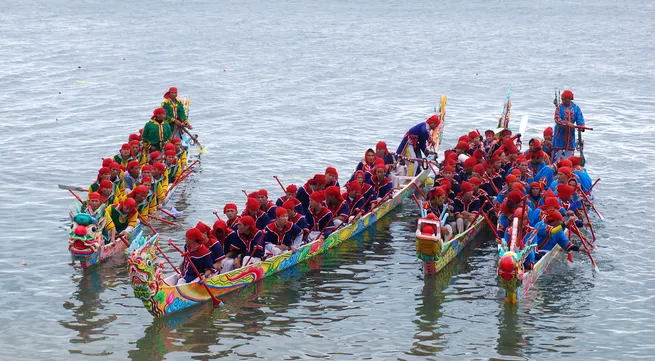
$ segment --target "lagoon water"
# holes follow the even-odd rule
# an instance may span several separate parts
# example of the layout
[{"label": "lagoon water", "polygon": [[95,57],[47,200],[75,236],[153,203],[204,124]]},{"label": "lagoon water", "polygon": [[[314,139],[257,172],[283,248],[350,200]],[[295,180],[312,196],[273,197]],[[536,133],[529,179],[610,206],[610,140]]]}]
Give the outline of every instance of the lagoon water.
[{"label": "lagoon water", "polygon": [[[0,158],[0,301],[0,360],[186,360],[191,359],[470,360],[655,360],[655,289],[652,203],[655,120],[655,9],[650,2],[626,1],[396,1],[159,1],[6,1],[0,14],[0,77],[3,120],[0,124],[4,156]],[[225,297],[225,306],[214,310],[210,304],[155,321],[134,297],[121,256],[88,273],[71,264],[67,249],[68,210],[74,201],[56,184],[90,185],[103,158],[117,153],[128,134],[143,126],[171,84],[192,97],[190,119],[210,153],[202,156],[201,168],[175,198],[174,207],[185,212],[180,222],[189,227],[202,220],[209,223],[226,202],[243,202],[242,190],[266,188],[277,197],[279,189],[272,176],[296,185],[333,164],[347,178],[367,148],[384,139],[393,149],[406,129],[428,117],[441,93],[449,96],[444,143],[449,148],[462,133],[494,127],[510,83],[512,87],[512,128],[524,113],[531,117],[526,137],[538,136],[552,121],[554,88],[571,87],[592,131],[584,133],[590,175],[603,178],[597,186],[597,205],[607,220],[595,222],[600,245],[594,254],[602,273],[593,275],[587,258],[576,254],[573,264],[556,260],[519,308],[505,306],[494,279],[495,245],[488,235],[481,237],[437,277],[424,278],[412,244],[418,209],[409,201],[366,232],[325,255]],[[179,239],[184,230],[158,225],[163,234]]]}]

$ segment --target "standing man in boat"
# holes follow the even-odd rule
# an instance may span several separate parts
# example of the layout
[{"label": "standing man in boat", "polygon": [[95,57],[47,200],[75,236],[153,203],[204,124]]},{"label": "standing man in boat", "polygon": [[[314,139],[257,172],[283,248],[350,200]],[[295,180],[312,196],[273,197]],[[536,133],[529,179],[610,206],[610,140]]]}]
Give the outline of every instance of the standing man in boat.
[{"label": "standing man in boat", "polygon": [[172,131],[169,123],[165,121],[166,119],[166,111],[162,108],[158,108],[153,111],[153,115],[150,120],[145,124],[142,137],[145,147],[151,151],[161,151],[166,143],[172,140]]},{"label": "standing man in boat", "polygon": [[575,146],[575,131],[577,126],[584,126],[585,124],[581,109],[573,102],[574,94],[569,89],[561,93],[562,103],[557,106],[554,118],[556,124],[554,128],[554,136],[552,146],[554,154],[552,158],[554,163],[562,158],[566,159],[574,154]]},{"label": "standing man in boat", "polygon": [[[396,153],[404,156],[406,148],[408,148],[410,152],[410,157],[414,158],[419,157],[426,157],[430,154],[434,154],[432,151],[428,150],[428,141],[430,140],[431,132],[439,126],[440,122],[438,115],[433,115],[425,121],[418,124],[409,129],[400,143]],[[418,166],[417,161],[414,165]],[[413,174],[408,175],[413,177]]]},{"label": "standing man in boat", "polygon": [[185,128],[192,129],[191,123],[189,124],[182,101],[178,100],[177,97],[178,91],[176,87],[170,87],[168,91],[164,95],[164,101],[162,101],[161,106],[166,112],[166,120],[172,128],[174,137],[180,137],[182,132],[181,128]]}]

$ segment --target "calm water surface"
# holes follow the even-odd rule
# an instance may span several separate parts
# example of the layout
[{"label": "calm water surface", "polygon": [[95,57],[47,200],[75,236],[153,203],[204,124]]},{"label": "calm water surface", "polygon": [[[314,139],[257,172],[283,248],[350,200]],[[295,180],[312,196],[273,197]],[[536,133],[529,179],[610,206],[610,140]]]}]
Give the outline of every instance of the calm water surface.
[{"label": "calm water surface", "polygon": [[[0,285],[3,310],[0,314],[0,360],[81,360],[296,359],[455,360],[655,359],[655,270],[651,261],[655,223],[651,217],[655,120],[654,10],[652,3],[631,1],[432,2],[372,1],[197,1],[173,2],[25,0],[4,3],[0,18],[0,77],[3,120],[0,124],[4,156],[0,158]],[[424,279],[412,242],[417,210],[410,201],[363,234],[323,256],[227,296],[224,307],[213,310],[209,304],[155,321],[132,295],[123,261],[120,257],[89,273],[70,266],[66,233],[71,196],[56,187],[57,183],[87,185],[94,179],[101,157],[115,154],[130,132],[142,127],[171,84],[192,97],[191,120],[210,153],[203,156],[201,169],[176,197],[175,206],[186,213],[180,222],[189,227],[199,220],[212,222],[212,212],[230,201],[242,202],[241,189],[267,188],[278,197],[274,174],[287,183],[300,183],[329,165],[336,165],[343,177],[350,173],[366,149],[382,138],[394,148],[407,128],[426,118],[441,93],[449,96],[445,142],[449,147],[465,131],[490,128],[499,115],[508,84],[512,84],[514,127],[523,113],[531,115],[527,137],[538,135],[552,120],[553,88],[571,86],[593,132],[585,133],[590,174],[603,178],[597,189],[597,205],[608,219],[596,226],[600,246],[594,254],[602,273],[593,276],[588,260],[577,255],[572,265],[557,260],[519,308],[505,307],[493,276],[495,258],[493,241],[484,234],[456,261],[435,278]],[[183,231],[159,225],[160,231],[179,239]]]}]

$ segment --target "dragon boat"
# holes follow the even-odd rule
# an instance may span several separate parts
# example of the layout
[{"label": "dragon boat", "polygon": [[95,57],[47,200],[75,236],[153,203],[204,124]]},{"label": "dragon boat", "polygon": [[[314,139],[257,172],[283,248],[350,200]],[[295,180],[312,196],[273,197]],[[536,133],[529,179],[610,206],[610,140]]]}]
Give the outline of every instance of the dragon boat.
[{"label": "dragon boat", "polygon": [[[383,201],[363,216],[354,218],[351,222],[336,230],[324,239],[319,239],[299,247],[294,253],[286,252],[255,264],[251,264],[229,272],[216,275],[205,280],[206,287],[196,281],[182,285],[176,285],[179,276],[175,273],[164,277],[165,262],[158,259],[157,252],[159,239],[153,238],[130,253],[128,259],[128,272],[135,296],[141,300],[148,311],[155,317],[160,317],[201,303],[211,299],[209,292],[216,296],[221,296],[310,259],[340,244],[374,224],[415,192],[428,177],[431,171],[414,166],[405,176],[399,177],[399,185],[392,190],[391,197]],[[437,148],[442,136],[444,122],[433,133]]]},{"label": "dragon boat", "polygon": [[[78,261],[83,270],[115,255],[124,252],[128,245],[136,241],[139,245],[150,239],[144,235],[143,223],[139,221],[125,241],[117,238],[114,242],[106,242],[107,236],[103,231],[106,222],[104,214],[105,206],[100,207],[93,215],[83,208],[79,200],[69,212],[71,223],[69,231],[69,237],[68,248],[73,262]],[[166,196],[161,205],[163,209],[168,205],[184,179],[188,176],[199,160],[195,160],[188,168],[189,173],[181,174],[180,178],[170,185],[166,192]],[[188,133],[181,133],[180,137],[183,147],[188,151],[194,143]],[[189,106],[189,97],[182,99],[187,110]],[[87,191],[83,188],[74,188],[80,191]]]}]

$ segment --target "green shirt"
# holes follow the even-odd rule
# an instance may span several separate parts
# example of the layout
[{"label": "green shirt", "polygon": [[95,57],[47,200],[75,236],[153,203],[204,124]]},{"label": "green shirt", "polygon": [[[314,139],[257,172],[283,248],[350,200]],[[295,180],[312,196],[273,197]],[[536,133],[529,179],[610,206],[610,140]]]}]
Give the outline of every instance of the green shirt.
[{"label": "green shirt", "polygon": [[153,146],[156,150],[161,151],[165,143],[171,141],[172,135],[172,131],[171,127],[168,122],[164,122],[160,123],[154,120],[150,120],[144,127],[142,138],[143,142],[148,146]]},{"label": "green shirt", "polygon": [[166,113],[166,122],[172,123],[176,120],[180,120],[186,123],[187,119],[183,103],[178,99],[174,102],[170,99],[166,99],[161,103],[161,107],[165,109]]}]

